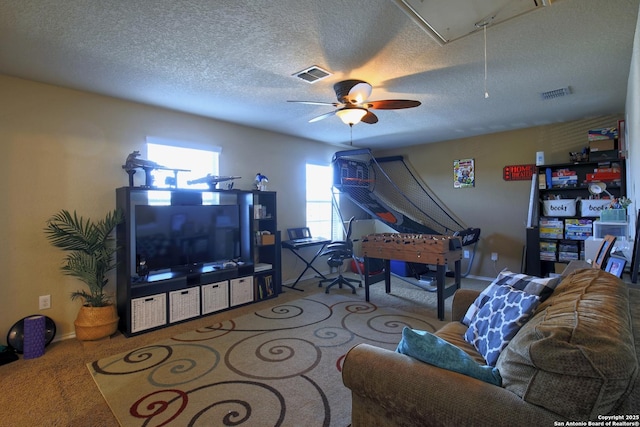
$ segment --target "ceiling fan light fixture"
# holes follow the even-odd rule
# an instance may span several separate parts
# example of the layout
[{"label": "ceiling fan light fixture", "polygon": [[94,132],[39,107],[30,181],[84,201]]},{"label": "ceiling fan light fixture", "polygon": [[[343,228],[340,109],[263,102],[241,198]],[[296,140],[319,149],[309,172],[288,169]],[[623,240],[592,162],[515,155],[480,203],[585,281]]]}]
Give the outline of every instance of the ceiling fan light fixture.
[{"label": "ceiling fan light fixture", "polygon": [[336,115],[341,119],[343,123],[349,125],[353,125],[359,123],[363,117],[369,112],[365,108],[353,107],[346,107],[336,111]]}]

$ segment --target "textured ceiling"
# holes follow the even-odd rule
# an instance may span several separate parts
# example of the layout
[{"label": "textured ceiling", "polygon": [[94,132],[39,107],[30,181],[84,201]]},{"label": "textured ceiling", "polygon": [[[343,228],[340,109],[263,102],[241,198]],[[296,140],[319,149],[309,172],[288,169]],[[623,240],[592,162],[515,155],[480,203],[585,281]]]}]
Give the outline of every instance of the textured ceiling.
[{"label": "textured ceiling", "polygon": [[[480,31],[440,47],[391,0],[278,0],[270,1],[226,0],[100,0],[0,0],[0,73],[18,77],[117,97],[334,144],[350,143],[350,130],[336,116],[310,124],[308,120],[330,111],[333,107],[292,103],[286,100],[334,102],[333,83],[348,78],[362,79],[374,85],[371,100],[397,98],[421,100],[422,106],[405,110],[375,110],[380,122],[374,125],[360,124],[353,126],[353,146],[381,148],[432,142],[624,112],[628,73],[640,0],[562,0],[521,16],[487,28],[487,87],[490,97],[484,98],[484,36]],[[313,64],[335,73],[330,77],[311,85],[291,75]],[[571,86],[572,95],[543,101],[540,92]]]}]

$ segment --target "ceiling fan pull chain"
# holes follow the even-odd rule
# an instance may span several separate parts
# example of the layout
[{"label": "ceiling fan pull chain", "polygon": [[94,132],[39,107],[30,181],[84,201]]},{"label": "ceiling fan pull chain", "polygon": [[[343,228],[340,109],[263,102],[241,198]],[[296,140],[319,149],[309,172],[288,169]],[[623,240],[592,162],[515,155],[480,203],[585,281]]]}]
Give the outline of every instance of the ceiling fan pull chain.
[{"label": "ceiling fan pull chain", "polygon": [[349,124],[350,128],[350,146],[353,146],[353,124]]},{"label": "ceiling fan pull chain", "polygon": [[486,34],[487,24],[486,22],[483,26],[484,38],[484,88],[485,90],[484,95],[485,99],[489,97],[489,94],[487,88],[487,38]]}]

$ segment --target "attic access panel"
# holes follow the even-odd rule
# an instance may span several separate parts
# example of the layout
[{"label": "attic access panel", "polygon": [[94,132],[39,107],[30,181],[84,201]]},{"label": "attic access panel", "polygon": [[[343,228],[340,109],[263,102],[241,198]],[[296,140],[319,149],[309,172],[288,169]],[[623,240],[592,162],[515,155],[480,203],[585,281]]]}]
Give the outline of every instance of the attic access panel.
[{"label": "attic access panel", "polygon": [[550,0],[484,0],[480,1],[458,0],[392,0],[437,42],[442,45],[483,29],[475,25],[482,23],[493,25],[534,10],[547,4]]}]

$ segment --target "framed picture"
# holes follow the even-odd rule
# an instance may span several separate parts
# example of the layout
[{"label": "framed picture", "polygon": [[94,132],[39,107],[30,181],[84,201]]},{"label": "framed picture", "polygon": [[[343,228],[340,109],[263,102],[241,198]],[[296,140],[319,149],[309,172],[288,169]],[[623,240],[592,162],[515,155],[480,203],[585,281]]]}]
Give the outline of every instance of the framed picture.
[{"label": "framed picture", "polygon": [[605,271],[610,273],[618,277],[621,277],[625,266],[627,261],[625,258],[615,255],[611,255],[608,259]]},{"label": "framed picture", "polygon": [[469,188],[475,186],[475,180],[474,159],[462,159],[460,160],[454,160],[453,174],[454,176],[454,188]]},{"label": "framed picture", "polygon": [[592,264],[593,268],[602,269],[606,265],[605,263],[611,252],[617,237],[610,235],[605,235],[605,236],[594,260]]}]

